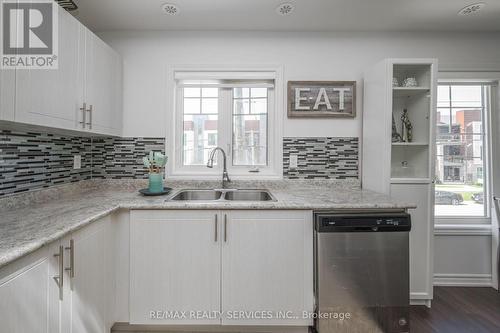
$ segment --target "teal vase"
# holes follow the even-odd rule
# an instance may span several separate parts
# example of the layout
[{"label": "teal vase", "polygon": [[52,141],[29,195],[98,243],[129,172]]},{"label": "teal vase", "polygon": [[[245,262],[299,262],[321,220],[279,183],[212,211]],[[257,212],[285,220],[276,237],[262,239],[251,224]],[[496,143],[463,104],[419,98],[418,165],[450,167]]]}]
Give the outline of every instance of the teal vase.
[{"label": "teal vase", "polygon": [[164,190],[163,183],[163,174],[161,173],[150,173],[149,176],[149,192],[154,193],[158,193],[163,191]]}]

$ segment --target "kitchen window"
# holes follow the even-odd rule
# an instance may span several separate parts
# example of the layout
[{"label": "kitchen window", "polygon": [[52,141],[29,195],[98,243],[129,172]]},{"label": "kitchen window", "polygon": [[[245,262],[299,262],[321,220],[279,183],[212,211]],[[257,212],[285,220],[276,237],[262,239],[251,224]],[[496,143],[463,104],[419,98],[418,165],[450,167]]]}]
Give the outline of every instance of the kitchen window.
[{"label": "kitchen window", "polygon": [[447,83],[438,85],[438,100],[436,122],[436,174],[435,197],[435,216],[441,218],[487,218],[489,207],[488,197],[489,187],[489,177],[488,168],[489,158],[487,125],[491,100],[490,84]]},{"label": "kitchen window", "polygon": [[258,73],[252,72],[250,78],[246,78],[247,73],[242,73],[242,78],[236,77],[236,72],[225,77],[225,73],[199,73],[199,78],[193,73],[176,73],[176,99],[174,129],[175,134],[174,165],[172,172],[175,176],[199,176],[210,175],[219,176],[222,161],[220,155],[214,165],[214,170],[206,167],[211,150],[217,147],[223,148],[227,155],[228,170],[231,175],[253,178],[263,176],[279,176],[278,165],[275,158],[278,152],[278,138],[272,130],[277,124],[275,110],[275,81],[268,73],[259,78]]},{"label": "kitchen window", "polygon": [[269,88],[250,88],[244,87],[232,89],[233,108],[232,109],[232,161],[233,165],[252,166],[264,166],[268,164],[267,137],[267,120],[269,101]]},{"label": "kitchen window", "polygon": [[219,92],[218,88],[204,87],[186,87],[182,88],[183,126],[183,150],[182,152],[184,165],[203,165],[207,163],[210,150],[217,146],[219,102]]}]

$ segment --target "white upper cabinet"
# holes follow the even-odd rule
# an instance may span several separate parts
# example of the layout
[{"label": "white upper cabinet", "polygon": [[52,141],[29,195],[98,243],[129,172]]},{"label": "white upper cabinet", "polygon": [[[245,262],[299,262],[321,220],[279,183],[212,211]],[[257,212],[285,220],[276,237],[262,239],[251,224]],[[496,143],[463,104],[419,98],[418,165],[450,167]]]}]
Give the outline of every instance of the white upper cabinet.
[{"label": "white upper cabinet", "polygon": [[79,22],[63,10],[59,8],[58,12],[59,22],[59,54],[58,59],[59,65],[58,69],[51,70],[47,69],[17,69],[16,92],[16,111],[15,120],[19,122],[66,129],[77,129],[80,104],[83,92],[79,88],[80,72],[82,71],[79,54],[84,50],[84,46],[79,37],[79,31],[82,27]]},{"label": "white upper cabinet", "polygon": [[[14,121],[15,105],[15,83],[16,73],[14,69],[4,69],[0,68],[0,120]],[[3,17],[3,8],[4,7],[0,6],[0,17]]]},{"label": "white upper cabinet", "polygon": [[[195,325],[220,324],[220,318],[196,318],[189,315],[190,311],[204,311],[211,312],[220,311],[220,222],[216,211],[160,211],[162,210],[150,211],[131,211],[130,234],[130,324],[168,324],[172,325],[189,324]],[[151,315],[151,311],[187,312],[187,317]]]},{"label": "white upper cabinet", "polygon": [[85,32],[85,94],[85,99],[87,110],[87,115],[88,129],[94,133],[120,135],[122,126],[121,107],[121,58],[116,52],[86,28],[84,28]]},{"label": "white upper cabinet", "polygon": [[224,314],[230,311],[248,311],[258,313],[272,313],[269,318],[222,317],[222,325],[276,325],[305,326],[312,325],[312,319],[303,318],[303,312],[312,313],[314,301],[313,286],[313,232],[312,213],[308,211],[235,211],[224,212],[224,232],[222,270],[222,301]]},{"label": "white upper cabinet", "polygon": [[15,70],[10,70],[0,69],[0,120],[14,121],[15,103]]},{"label": "white upper cabinet", "polygon": [[[374,66],[365,73],[364,84],[363,145],[363,162],[362,183],[364,188],[384,193],[390,194],[390,184],[405,183],[431,183],[434,175],[434,167],[435,123],[437,80],[437,59],[388,59]],[[408,138],[403,138],[402,119],[406,119],[410,122],[412,129]],[[413,78],[416,82],[405,86],[404,81]],[[393,139],[393,125],[395,129]]]},{"label": "white upper cabinet", "polygon": [[58,36],[59,40],[58,51],[58,69],[31,69],[1,70],[0,78],[1,106],[0,119],[67,130],[80,131],[106,135],[120,135],[122,126],[122,61],[120,56],[88,29],[62,8],[58,8]]}]

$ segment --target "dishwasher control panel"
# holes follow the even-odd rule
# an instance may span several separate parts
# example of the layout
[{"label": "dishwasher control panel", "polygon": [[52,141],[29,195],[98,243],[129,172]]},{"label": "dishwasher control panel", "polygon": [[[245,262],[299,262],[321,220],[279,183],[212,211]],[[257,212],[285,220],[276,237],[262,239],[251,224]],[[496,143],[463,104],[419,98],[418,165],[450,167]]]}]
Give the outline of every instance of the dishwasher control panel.
[{"label": "dishwasher control panel", "polygon": [[382,215],[382,214],[357,213],[347,214],[315,213],[315,227],[318,232],[378,232],[401,231],[411,231],[411,218],[409,214],[405,213],[398,213]]}]

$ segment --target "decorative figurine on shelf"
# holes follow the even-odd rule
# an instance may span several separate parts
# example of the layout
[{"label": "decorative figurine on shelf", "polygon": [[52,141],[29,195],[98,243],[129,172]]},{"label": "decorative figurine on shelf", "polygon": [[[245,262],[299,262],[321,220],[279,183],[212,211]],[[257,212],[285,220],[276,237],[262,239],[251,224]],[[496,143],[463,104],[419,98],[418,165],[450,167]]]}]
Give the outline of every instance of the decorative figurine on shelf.
[{"label": "decorative figurine on shelf", "polygon": [[404,109],[402,115],[401,114],[402,130],[402,134],[401,134],[403,143],[404,142],[412,142],[412,125],[409,118],[407,109]]},{"label": "decorative figurine on shelf", "polygon": [[402,138],[400,134],[398,133],[395,120],[394,117],[394,113],[392,116],[392,142],[401,142],[402,140]]},{"label": "decorative figurine on shelf", "polygon": [[403,82],[403,87],[417,87],[418,85],[417,79],[414,77],[407,77]]},{"label": "decorative figurine on shelf", "polygon": [[150,193],[160,193],[164,191],[163,182],[163,168],[166,164],[169,158],[163,154],[159,152],[155,152],[151,151],[148,156],[143,157],[143,162],[144,166],[148,169],[149,173],[149,185],[148,189]]}]

